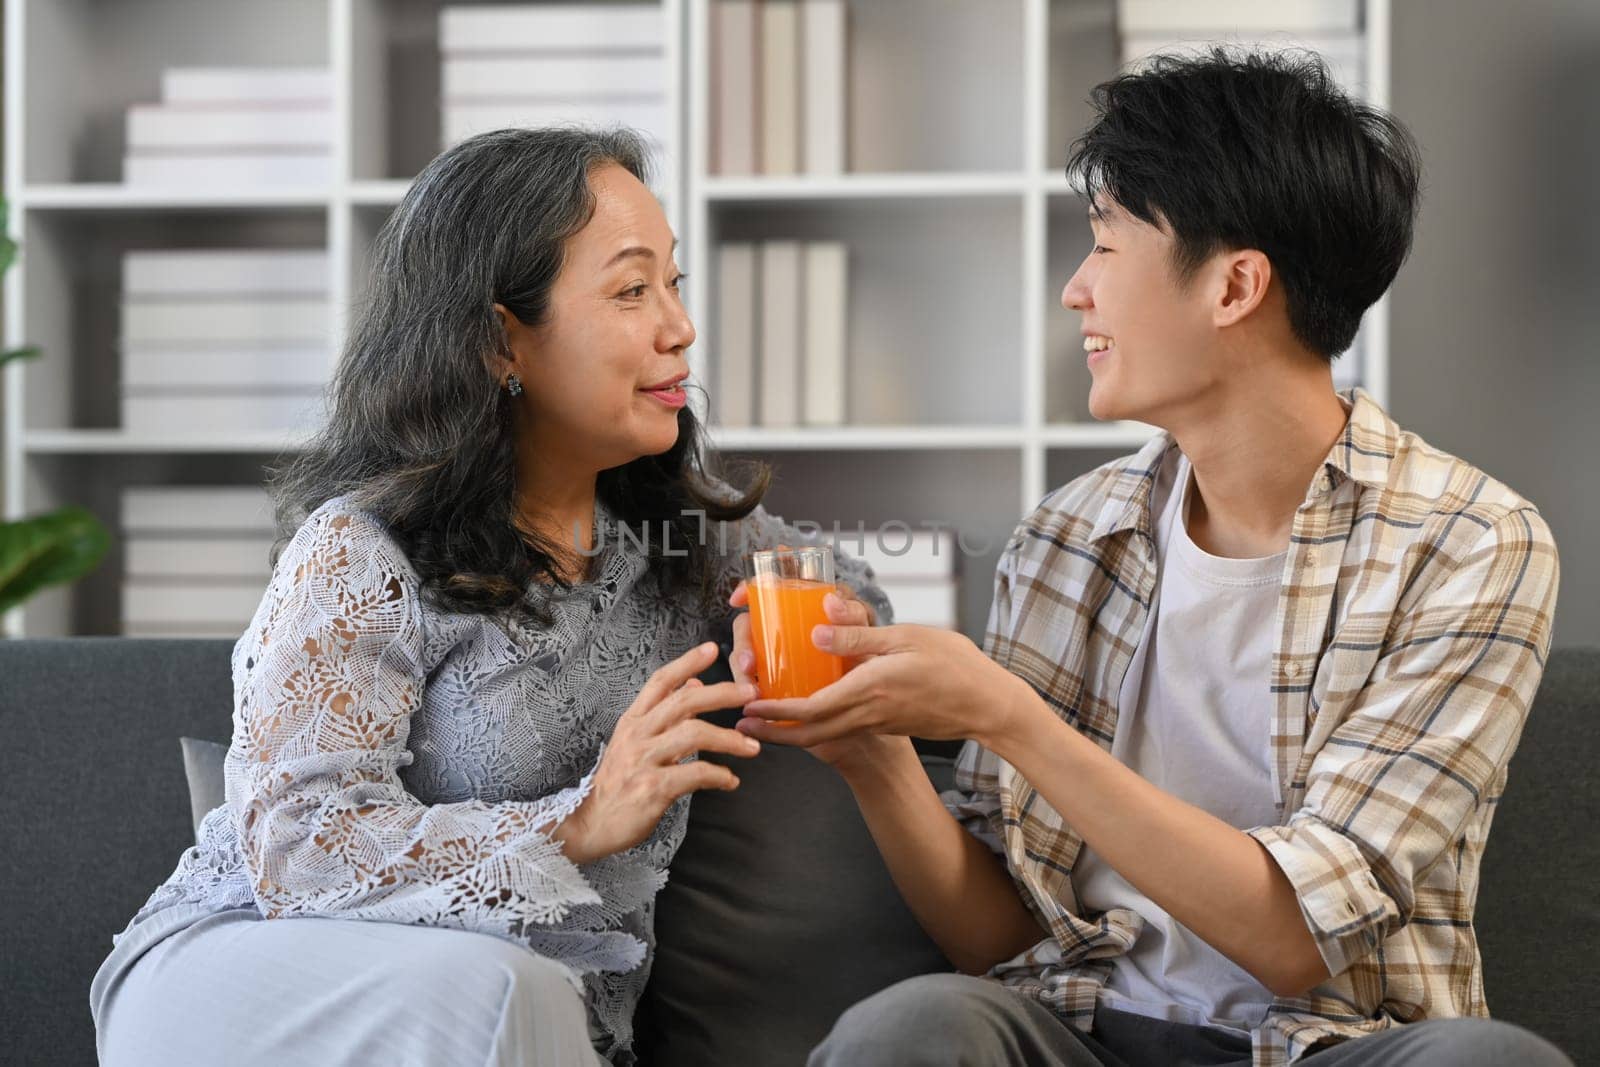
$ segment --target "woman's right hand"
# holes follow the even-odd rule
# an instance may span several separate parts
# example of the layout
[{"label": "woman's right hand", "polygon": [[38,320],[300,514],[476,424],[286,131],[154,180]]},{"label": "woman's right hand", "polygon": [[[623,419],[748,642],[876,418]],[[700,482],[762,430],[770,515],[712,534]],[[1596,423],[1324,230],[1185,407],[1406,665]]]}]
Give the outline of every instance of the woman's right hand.
[{"label": "woman's right hand", "polygon": [[584,802],[551,833],[553,838],[563,843],[567,857],[576,864],[588,863],[638,844],[650,835],[668,807],[680,797],[701,789],[734,790],[740,781],[728,767],[700,760],[679,762],[704,750],[748,758],[760,752],[760,743],[731,728],[719,727],[697,717],[708,712],[747,704],[759,695],[755,685],[736,681],[706,686],[695,677],[716,662],[717,644],[705,642],[655,671],[616,725]]}]

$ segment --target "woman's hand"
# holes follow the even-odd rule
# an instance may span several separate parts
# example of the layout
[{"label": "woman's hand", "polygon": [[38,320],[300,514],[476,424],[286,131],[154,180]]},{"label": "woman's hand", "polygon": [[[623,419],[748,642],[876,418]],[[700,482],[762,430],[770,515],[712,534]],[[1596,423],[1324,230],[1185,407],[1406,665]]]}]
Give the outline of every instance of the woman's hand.
[{"label": "woman's hand", "polygon": [[846,625],[817,626],[812,637],[820,650],[861,659],[858,667],[808,698],[749,702],[737,729],[763,740],[812,748],[866,736],[915,736],[938,740],[976,739],[985,744],[1030,712],[1039,699],[1029,685],[986,656],[971,640],[956,632],[914,625],[874,628]]},{"label": "woman's hand", "polygon": [[[875,614],[871,606],[860,600],[850,586],[838,582],[835,592],[824,598],[824,610],[830,622],[835,625],[865,627],[875,625]],[[734,645],[730,658],[730,666],[735,682],[757,684],[757,662],[754,652],[750,613],[746,611],[736,616],[733,626]],[[806,751],[825,763],[838,767],[855,760],[867,758],[870,750],[876,748],[880,739],[872,736],[861,736],[841,741],[810,746]],[[748,607],[748,584],[741,581],[730,596],[729,603],[736,608]],[[862,657],[848,657],[845,670],[850,671],[862,661]]]},{"label": "woman's hand", "polygon": [[591,791],[580,807],[556,828],[552,836],[564,844],[567,857],[575,863],[587,863],[639,844],[651,833],[668,807],[681,796],[702,789],[734,790],[739,780],[726,766],[702,761],[680,762],[703,750],[744,757],[756,756],[761,746],[754,739],[697,718],[701,714],[747,703],[759,694],[755,686],[741,681],[706,686],[695,677],[716,662],[717,644],[706,642],[656,670],[618,722],[594,778]]}]

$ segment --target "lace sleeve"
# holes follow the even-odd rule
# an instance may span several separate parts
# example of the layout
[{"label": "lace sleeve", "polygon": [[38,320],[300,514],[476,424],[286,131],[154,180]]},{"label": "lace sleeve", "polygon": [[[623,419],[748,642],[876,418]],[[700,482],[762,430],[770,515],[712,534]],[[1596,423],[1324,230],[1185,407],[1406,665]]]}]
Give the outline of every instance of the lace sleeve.
[{"label": "lace sleeve", "polygon": [[369,517],[323,509],[311,517],[284,553],[248,634],[236,647],[233,666],[236,700],[234,739],[226,761],[227,798],[258,907],[269,917],[334,913],[356,918],[459,927],[516,939],[532,924],[557,923],[579,906],[600,905],[600,897],[547,833],[583,801],[590,781],[533,802],[424,804],[404,788],[396,772],[413,759],[406,746],[411,717],[421,703],[425,680],[423,623],[415,574],[381,525]]}]

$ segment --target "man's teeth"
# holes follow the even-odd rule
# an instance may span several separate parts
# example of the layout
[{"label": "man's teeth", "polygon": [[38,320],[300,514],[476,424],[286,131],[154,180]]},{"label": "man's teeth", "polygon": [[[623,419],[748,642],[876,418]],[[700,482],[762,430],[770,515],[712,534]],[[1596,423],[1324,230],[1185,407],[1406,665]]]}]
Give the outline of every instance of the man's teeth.
[{"label": "man's teeth", "polygon": [[1085,336],[1083,346],[1085,351],[1090,352],[1106,350],[1113,346],[1113,339],[1102,336]]}]

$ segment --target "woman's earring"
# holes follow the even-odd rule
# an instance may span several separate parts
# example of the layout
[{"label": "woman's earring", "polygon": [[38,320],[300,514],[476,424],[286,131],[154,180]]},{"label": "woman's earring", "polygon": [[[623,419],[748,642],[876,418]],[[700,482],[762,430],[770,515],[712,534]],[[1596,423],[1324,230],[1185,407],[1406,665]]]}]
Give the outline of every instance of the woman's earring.
[{"label": "woman's earring", "polygon": [[515,373],[508,376],[506,384],[507,390],[512,397],[517,397],[522,395],[523,387],[519,377]]}]

